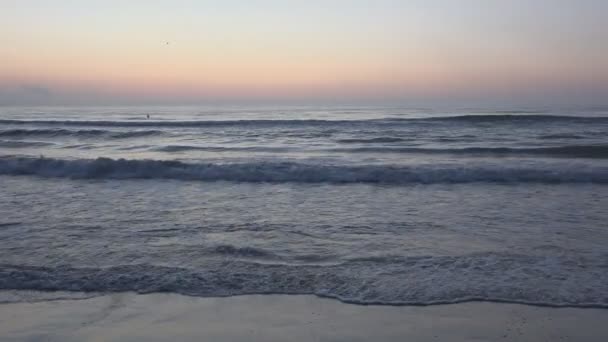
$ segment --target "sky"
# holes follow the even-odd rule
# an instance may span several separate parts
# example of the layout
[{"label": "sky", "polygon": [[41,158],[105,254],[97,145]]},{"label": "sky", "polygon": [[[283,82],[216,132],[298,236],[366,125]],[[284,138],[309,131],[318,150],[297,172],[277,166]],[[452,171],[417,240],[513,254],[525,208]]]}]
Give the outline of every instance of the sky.
[{"label": "sky", "polygon": [[608,99],[608,1],[598,0],[299,0],[290,1],[268,0],[81,0],[0,0],[0,105],[66,104],[190,104],[214,102],[377,103],[399,103],[417,105],[449,104],[476,105],[494,104],[517,105],[606,105]]}]

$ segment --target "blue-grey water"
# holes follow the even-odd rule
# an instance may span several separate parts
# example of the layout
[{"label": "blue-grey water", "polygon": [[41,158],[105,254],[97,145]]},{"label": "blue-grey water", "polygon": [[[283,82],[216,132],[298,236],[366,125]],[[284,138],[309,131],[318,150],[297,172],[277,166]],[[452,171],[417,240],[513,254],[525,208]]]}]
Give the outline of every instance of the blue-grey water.
[{"label": "blue-grey water", "polygon": [[[118,291],[171,292],[197,296],[221,296],[259,293],[314,294],[362,304],[430,304],[477,300],[500,301],[543,305],[608,307],[608,112],[597,109],[514,111],[464,110],[444,111],[379,107],[216,107],[102,107],[0,108],[0,290],[5,290],[0,300],[8,301],[89,295]],[[17,290],[37,294],[15,295]]]}]

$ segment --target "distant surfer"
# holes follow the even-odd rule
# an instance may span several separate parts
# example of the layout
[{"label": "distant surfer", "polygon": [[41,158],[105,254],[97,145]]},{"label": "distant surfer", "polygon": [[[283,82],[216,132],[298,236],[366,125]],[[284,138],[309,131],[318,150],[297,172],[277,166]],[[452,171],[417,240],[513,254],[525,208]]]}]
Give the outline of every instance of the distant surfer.
[{"label": "distant surfer", "polygon": [[150,119],[150,115],[148,113],[146,116],[147,119]]}]

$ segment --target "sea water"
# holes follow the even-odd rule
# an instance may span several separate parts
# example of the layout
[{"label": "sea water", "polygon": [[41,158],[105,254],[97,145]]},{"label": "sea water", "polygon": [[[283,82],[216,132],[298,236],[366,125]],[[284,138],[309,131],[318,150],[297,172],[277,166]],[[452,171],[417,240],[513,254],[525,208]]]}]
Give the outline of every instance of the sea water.
[{"label": "sea water", "polygon": [[35,298],[76,297],[121,291],[178,293],[195,296],[225,296],[245,294],[314,294],[362,304],[430,304],[480,300],[559,306],[608,306],[608,113],[604,108],[493,111],[481,109],[434,110],[391,107],[201,106],[197,107],[98,107],[0,108],[0,288],[3,301],[31,300]]}]

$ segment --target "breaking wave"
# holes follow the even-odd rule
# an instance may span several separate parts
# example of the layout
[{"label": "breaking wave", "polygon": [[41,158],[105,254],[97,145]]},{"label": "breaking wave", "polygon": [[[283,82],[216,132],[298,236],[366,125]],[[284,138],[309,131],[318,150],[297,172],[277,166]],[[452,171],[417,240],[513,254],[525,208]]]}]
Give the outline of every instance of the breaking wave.
[{"label": "breaking wave", "polygon": [[66,160],[49,158],[3,157],[0,161],[0,174],[9,175],[31,175],[43,177],[77,178],[84,179],[170,179],[196,181],[274,182],[315,183],[358,183],[399,184],[465,183],[484,182],[513,183],[590,183],[608,184],[608,168],[599,166],[595,167],[568,164],[539,167],[502,166],[494,164],[472,165],[465,166],[453,164],[421,165],[416,166],[378,165],[348,166],[308,164],[289,162],[258,162],[227,164],[199,163],[186,163],[177,161],[112,159],[106,158]]},{"label": "breaking wave", "polygon": [[2,264],[0,268],[0,290],[70,291],[103,293],[132,291],[139,293],[170,292],[193,296],[214,297],[253,294],[308,294],[339,299],[345,302],[361,304],[408,305],[427,305],[475,301],[494,301],[549,306],[595,307],[608,308],[608,278],[606,256],[592,259],[560,256],[534,256],[494,253],[481,253],[459,256],[381,257],[353,260],[333,265],[299,265],[269,264],[231,259],[211,261],[196,268],[182,268],[141,264],[121,265],[101,268],[64,266],[46,267]]}]

